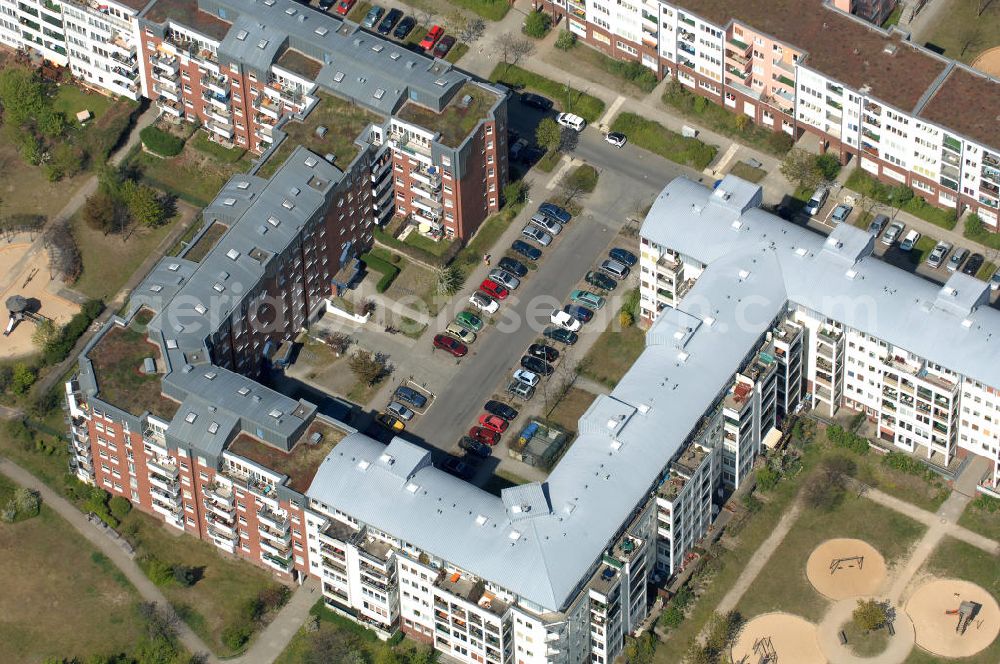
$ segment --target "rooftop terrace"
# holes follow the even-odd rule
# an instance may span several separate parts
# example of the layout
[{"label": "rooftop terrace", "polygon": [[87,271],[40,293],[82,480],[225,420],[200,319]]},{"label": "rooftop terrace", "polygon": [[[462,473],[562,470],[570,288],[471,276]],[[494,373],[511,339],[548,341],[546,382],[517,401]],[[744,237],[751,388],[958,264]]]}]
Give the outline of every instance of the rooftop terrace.
[{"label": "rooftop terrace", "polygon": [[278,58],[275,64],[285,69],[301,76],[311,81],[315,80],[322,68],[322,63],[310,57],[295,49],[286,48]]},{"label": "rooftop terrace", "polygon": [[439,113],[410,101],[402,106],[396,114],[399,119],[422,127],[440,134],[440,142],[452,148],[458,148],[479,121],[487,117],[488,112],[498,100],[497,94],[468,81],[454,96],[443,110]]},{"label": "rooftop terrace", "polygon": [[162,24],[168,21],[175,21],[217,41],[221,41],[225,36],[230,28],[230,24],[210,14],[199,9],[197,0],[157,0],[142,16],[153,23]]},{"label": "rooftop terrace", "polygon": [[671,465],[671,468],[688,475],[689,476],[695,473],[709,452],[697,445],[689,445]]},{"label": "rooftop terrace", "polygon": [[148,411],[161,418],[170,420],[179,408],[179,404],[161,395],[161,374],[156,372],[149,374],[143,373],[144,360],[151,357],[156,363],[158,372],[162,368],[160,348],[149,341],[144,333],[138,331],[134,326],[144,326],[152,317],[152,313],[143,308],[135,317],[130,327],[112,326],[89,351],[87,356],[91,361],[98,388],[98,398],[129,413],[138,416]]},{"label": "rooftop terrace", "polygon": [[[344,431],[315,418],[295,443],[289,453],[264,443],[245,433],[237,435],[227,449],[231,452],[288,477],[287,487],[302,494],[308,488],[319,466],[327,455],[346,435]],[[318,442],[313,443],[315,433],[320,435]]]}]

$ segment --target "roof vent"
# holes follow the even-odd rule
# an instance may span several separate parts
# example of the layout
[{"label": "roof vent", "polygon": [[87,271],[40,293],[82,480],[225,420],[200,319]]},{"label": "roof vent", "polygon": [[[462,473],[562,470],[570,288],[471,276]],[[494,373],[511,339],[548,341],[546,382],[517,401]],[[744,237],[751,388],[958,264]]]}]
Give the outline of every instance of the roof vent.
[{"label": "roof vent", "polygon": [[236,199],[231,197],[227,197],[222,201],[223,205],[230,207],[234,206],[236,202]]},{"label": "roof vent", "polygon": [[807,249],[803,247],[799,247],[795,249],[796,256],[803,257],[807,255]]},{"label": "roof vent", "polygon": [[213,289],[218,292],[221,293],[225,291],[225,286],[222,284],[217,282],[213,285]]},{"label": "roof vent", "polygon": [[857,270],[853,269],[846,270],[848,271],[844,274],[848,279],[853,280],[857,277],[858,273]]},{"label": "roof vent", "polygon": [[621,449],[623,445],[624,444],[620,441],[616,439],[611,442],[610,446],[613,451],[617,451]]},{"label": "roof vent", "polygon": [[240,257],[240,252],[234,248],[228,250],[226,254],[231,260],[235,261]]},{"label": "roof vent", "polygon": [[387,453],[383,453],[380,457],[380,461],[388,465],[392,465],[394,462],[394,457]]},{"label": "roof vent", "polygon": [[731,228],[735,230],[739,230],[742,226],[742,222],[738,219],[734,220],[731,224]]},{"label": "roof vent", "polygon": [[738,278],[742,281],[746,280],[750,275],[749,271],[745,269],[741,269],[738,273]]},{"label": "roof vent", "polygon": [[324,36],[328,33],[328,29],[325,27],[318,27],[313,31],[319,36]]},{"label": "roof vent", "polygon": [[279,219],[272,215],[267,220],[268,224],[269,224],[274,227],[278,227],[280,223]]},{"label": "roof vent", "polygon": [[641,414],[646,415],[650,410],[651,408],[650,404],[642,403],[638,405],[637,409]]},{"label": "roof vent", "polygon": [[478,514],[475,519],[476,525],[481,526],[485,525],[489,518],[481,514]]},{"label": "roof vent", "polygon": [[204,315],[207,311],[206,307],[203,304],[199,303],[194,306],[195,311],[200,315]]},{"label": "roof vent", "polygon": [[197,414],[193,411],[189,411],[185,417],[185,421],[189,423],[194,423],[197,418]]},{"label": "roof vent", "polygon": [[214,435],[218,432],[219,428],[219,424],[213,421],[209,426],[207,430],[209,434]]},{"label": "roof vent", "polygon": [[247,396],[250,392],[250,388],[245,386],[238,388],[237,393],[241,396]]},{"label": "roof vent", "polygon": [[690,355],[690,354],[684,351],[680,351],[677,356],[677,359],[682,363],[686,362]]},{"label": "roof vent", "polygon": [[703,320],[703,321],[707,326],[711,327],[716,321],[715,317],[710,316],[706,316]]},{"label": "roof vent", "polygon": [[237,183],[237,185],[236,185],[238,189],[244,190],[248,189],[250,185],[249,181],[244,180]]},{"label": "roof vent", "polygon": [[419,485],[411,482],[406,485],[406,490],[412,494],[416,494],[419,489]]},{"label": "roof vent", "polygon": [[520,531],[516,530],[511,530],[508,536],[510,539],[515,541],[521,538],[521,534]]},{"label": "roof vent", "polygon": [[367,462],[369,461],[361,459],[356,466],[363,471],[367,470],[370,466],[370,462]]},{"label": "roof vent", "polygon": [[162,286],[158,284],[153,284],[149,286],[149,290],[154,293],[158,293],[162,291]]},{"label": "roof vent", "polygon": [[968,318],[964,318],[962,322],[963,327],[967,328],[967,329],[972,327],[973,323],[972,319]]}]

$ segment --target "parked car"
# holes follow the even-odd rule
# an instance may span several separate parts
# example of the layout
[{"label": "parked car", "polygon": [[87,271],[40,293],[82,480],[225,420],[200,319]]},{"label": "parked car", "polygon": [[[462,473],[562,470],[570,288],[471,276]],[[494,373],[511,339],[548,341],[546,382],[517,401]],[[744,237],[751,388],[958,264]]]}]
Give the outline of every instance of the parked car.
[{"label": "parked car", "polygon": [[454,476],[464,480],[468,480],[473,476],[474,470],[472,466],[458,458],[450,455],[442,462],[441,469]]},{"label": "parked car", "polygon": [[484,323],[480,318],[471,312],[463,311],[456,314],[455,322],[469,330],[475,332],[479,332],[483,327]]},{"label": "parked car", "polygon": [[593,309],[601,309],[605,303],[605,298],[586,290],[577,289],[571,292],[570,298],[573,302],[577,302]]},{"label": "parked car", "polygon": [[481,415],[479,418],[479,423],[483,428],[497,432],[502,434],[509,427],[509,422],[497,415],[487,413]]},{"label": "parked car", "polygon": [[407,37],[416,25],[415,19],[409,16],[405,16],[398,23],[392,33],[393,37],[401,40]]},{"label": "parked car", "polygon": [[521,240],[515,240],[511,246],[511,250],[533,261],[537,261],[542,255],[542,251]]},{"label": "parked car", "polygon": [[520,279],[512,274],[501,268],[495,268],[489,272],[488,277],[493,281],[503,286],[509,290],[515,290],[520,284]]},{"label": "parked car", "polygon": [[745,163],[752,168],[759,169],[763,168],[763,162],[755,158],[751,158],[744,159],[744,163]]},{"label": "parked car", "polygon": [[427,397],[415,389],[401,385],[395,389],[394,395],[396,398],[407,403],[416,408],[421,409],[427,404]]},{"label": "parked car", "polygon": [[552,236],[548,233],[533,225],[529,224],[522,229],[521,235],[534,241],[544,247],[552,243]]},{"label": "parked car", "polygon": [[537,213],[531,217],[530,222],[554,236],[559,234],[563,228],[560,223],[545,215],[540,213]]},{"label": "parked car", "polygon": [[904,223],[895,222],[890,225],[883,235],[881,241],[883,245],[890,246],[900,237],[905,229]]},{"label": "parked car", "polygon": [[446,327],[445,332],[466,344],[474,343],[477,337],[476,333],[455,322],[453,322]]},{"label": "parked car", "polygon": [[346,16],[350,11],[353,7],[357,0],[340,0],[337,5],[335,9],[336,13],[342,16]]},{"label": "parked car", "polygon": [[494,314],[499,308],[499,303],[494,299],[485,293],[478,291],[470,296],[469,301],[473,306],[488,314]]},{"label": "parked car", "polygon": [[868,230],[869,233],[874,235],[877,237],[882,231],[888,223],[889,217],[883,214],[877,214],[869,225]]},{"label": "parked car", "polygon": [[900,250],[908,252],[912,250],[921,237],[920,233],[914,229],[911,229],[907,234],[900,244]]},{"label": "parked car", "polygon": [[559,351],[550,346],[536,343],[529,346],[527,350],[527,354],[538,358],[548,362],[553,362],[557,360],[559,356]]},{"label": "parked car", "polygon": [[831,215],[831,220],[835,223],[842,223],[847,219],[853,210],[852,206],[845,204],[839,204],[834,209]]},{"label": "parked car", "polygon": [[627,141],[625,134],[618,132],[610,132],[605,135],[605,141],[610,144],[618,148],[623,147]]},{"label": "parked car", "polygon": [[533,387],[540,381],[540,375],[527,369],[518,369],[513,372],[513,378],[517,381],[524,383]]},{"label": "parked car", "polygon": [[434,58],[444,58],[450,51],[456,43],[456,38],[450,35],[444,35],[433,49],[432,54]]},{"label": "parked car", "polygon": [[378,25],[377,32],[382,35],[389,35],[393,28],[402,17],[403,13],[398,9],[392,8],[385,16]]},{"label": "parked car", "polygon": [[327,11],[335,4],[335,0],[319,0],[318,5],[321,10]]},{"label": "parked car", "polygon": [[592,310],[584,306],[577,304],[566,304],[562,310],[581,321],[581,323],[588,323],[593,319],[594,313]]},{"label": "parked car", "polygon": [[628,276],[630,269],[628,266],[615,260],[609,260],[611,259],[601,262],[600,269],[618,279],[624,279]]},{"label": "parked car", "polygon": [[520,363],[522,367],[530,372],[544,376],[548,376],[552,374],[554,370],[552,366],[543,360],[529,355],[525,355],[520,358]]},{"label": "parked car", "polygon": [[638,262],[638,257],[633,253],[622,248],[617,247],[610,250],[609,253],[610,258],[623,264],[631,268]]},{"label": "parked car", "polygon": [[404,421],[410,421],[415,415],[414,411],[397,401],[392,401],[387,405],[386,410],[388,413]]},{"label": "parked car", "polygon": [[519,138],[514,141],[510,148],[510,159],[516,161],[522,158],[526,152],[529,145],[528,141],[522,138]]},{"label": "parked car", "polygon": [[582,326],[581,322],[566,312],[561,310],[554,310],[550,316],[550,322],[553,324],[572,332],[577,332]]},{"label": "parked car", "polygon": [[563,112],[557,116],[557,123],[562,126],[572,129],[578,132],[582,131],[586,125],[585,119],[575,114]]},{"label": "parked car", "polygon": [[443,35],[445,30],[438,25],[434,25],[428,31],[418,45],[422,49],[425,51],[430,50]]},{"label": "parked car", "polygon": [[463,436],[459,442],[459,447],[461,449],[469,454],[483,458],[488,458],[491,454],[492,450],[489,446],[474,440],[467,436]]},{"label": "parked car", "polygon": [[405,423],[394,416],[386,413],[381,413],[376,416],[376,421],[383,426],[392,431],[397,431],[397,432],[405,430]]},{"label": "parked car", "polygon": [[497,444],[500,439],[500,434],[495,431],[478,426],[473,426],[469,431],[469,436],[477,441],[491,446]]},{"label": "parked car", "polygon": [[523,278],[528,274],[528,269],[524,264],[517,260],[509,257],[503,257],[498,261],[499,268],[519,278]]},{"label": "parked car", "polygon": [[995,291],[1000,290],[1000,268],[994,271],[994,272],[990,278],[989,282],[990,290]]},{"label": "parked car", "polygon": [[537,94],[525,92],[521,94],[520,99],[522,104],[544,112],[550,111],[553,106],[553,102],[550,100]]},{"label": "parked car", "polygon": [[983,255],[979,253],[974,253],[968,260],[962,268],[962,272],[967,275],[976,276],[979,270],[985,262],[985,259]]},{"label": "parked car", "polygon": [[566,224],[572,219],[572,215],[562,207],[555,204],[546,202],[541,204],[538,209],[539,212],[553,218],[561,224]]},{"label": "parked car", "polygon": [[926,261],[929,266],[936,269],[941,265],[951,249],[952,245],[944,241],[940,241],[928,256]]},{"label": "parked car", "polygon": [[458,358],[465,356],[468,351],[468,347],[464,344],[453,337],[445,334],[437,334],[433,339],[433,347],[441,349]]},{"label": "parked car", "polygon": [[385,10],[374,4],[368,12],[362,22],[362,27],[371,29],[374,28],[381,18]]},{"label": "parked car", "polygon": [[507,299],[505,298],[508,297],[510,290],[491,279],[487,278],[482,281],[479,287],[482,291],[499,300]]},{"label": "parked car", "polygon": [[512,407],[497,400],[488,400],[484,406],[485,411],[509,421],[516,419],[518,415],[518,411]]},{"label": "parked car", "polygon": [[578,339],[578,335],[574,332],[565,329],[561,327],[550,326],[545,328],[542,335],[548,338],[570,346],[575,344]]},{"label": "parked car", "polygon": [[825,203],[829,194],[829,190],[824,187],[819,187],[814,193],[805,206],[805,212],[811,216],[816,215]]},{"label": "parked car", "polygon": [[531,399],[533,396],[536,388],[516,380],[511,380],[508,384],[506,392],[511,395],[526,401]]},{"label": "parked car", "polygon": [[602,273],[595,271],[589,271],[585,277],[585,282],[602,290],[609,291],[614,290],[617,286],[617,282],[610,277]]},{"label": "parked car", "polygon": [[965,261],[969,254],[969,250],[964,248],[956,248],[948,262],[947,269],[951,272],[957,271]]}]

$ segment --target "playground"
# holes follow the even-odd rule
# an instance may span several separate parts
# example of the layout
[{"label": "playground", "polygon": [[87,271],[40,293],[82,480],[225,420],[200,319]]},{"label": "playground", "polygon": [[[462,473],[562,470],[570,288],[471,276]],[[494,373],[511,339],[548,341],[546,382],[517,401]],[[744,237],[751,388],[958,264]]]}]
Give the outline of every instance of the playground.
[{"label": "playground", "polygon": [[1000,633],[1000,607],[995,599],[979,585],[959,579],[933,579],[919,586],[908,599],[904,608],[914,624],[917,645],[929,652],[940,657],[955,658],[968,657],[976,654],[990,646]]},{"label": "playground", "polygon": [[731,651],[733,664],[777,664],[781,663],[796,664],[824,664],[828,661],[819,648],[815,625],[801,617],[789,613],[775,612],[754,617],[744,625]]},{"label": "playground", "polygon": [[865,541],[859,539],[837,538],[826,540],[814,549],[806,564],[806,575],[813,588],[822,595],[831,600],[839,600],[855,597],[875,595],[886,580],[886,563],[881,553]]},{"label": "playground", "polygon": [[[6,303],[19,295],[23,300],[20,320],[11,320],[10,311],[3,323],[5,332],[0,349],[0,359],[11,359],[31,354],[37,350],[32,340],[36,322],[48,318],[58,325],[66,323],[80,309],[78,305],[50,292],[59,286],[51,280],[47,251],[41,248],[33,249],[29,242],[0,245],[0,302]],[[12,321],[14,327],[6,333]]]}]

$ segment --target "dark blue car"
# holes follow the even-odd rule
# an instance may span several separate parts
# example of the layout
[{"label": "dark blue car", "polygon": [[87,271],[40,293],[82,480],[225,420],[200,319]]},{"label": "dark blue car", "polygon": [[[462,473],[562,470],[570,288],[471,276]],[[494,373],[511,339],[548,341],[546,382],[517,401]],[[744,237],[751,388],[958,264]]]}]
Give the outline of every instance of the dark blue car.
[{"label": "dark blue car", "polygon": [[533,261],[537,260],[542,256],[542,252],[540,249],[536,248],[521,240],[516,240],[511,244],[511,249],[515,252]]},{"label": "dark blue car", "polygon": [[584,306],[575,304],[568,304],[564,306],[563,310],[570,315],[578,319],[583,323],[587,323],[593,318],[594,312],[590,309]]},{"label": "dark blue car", "polygon": [[562,224],[568,223],[571,220],[572,216],[567,210],[557,205],[550,203],[543,203],[538,208],[541,213],[554,219]]},{"label": "dark blue car", "polygon": [[616,247],[609,251],[609,256],[613,259],[629,267],[633,267],[638,261],[638,257],[631,252],[621,248]]}]

